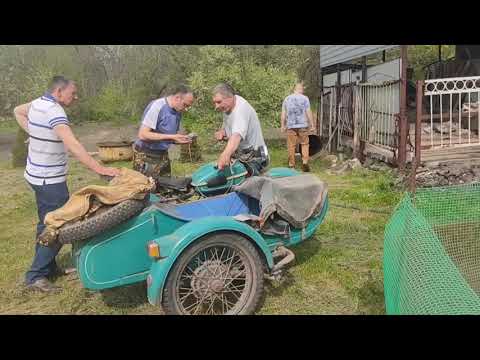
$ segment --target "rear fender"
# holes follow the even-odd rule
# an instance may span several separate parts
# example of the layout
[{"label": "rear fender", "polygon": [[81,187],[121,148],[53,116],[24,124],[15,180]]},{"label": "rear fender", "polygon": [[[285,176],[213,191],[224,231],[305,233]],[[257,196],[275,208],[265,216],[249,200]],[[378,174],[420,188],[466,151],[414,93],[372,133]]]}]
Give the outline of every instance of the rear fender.
[{"label": "rear fender", "polygon": [[157,305],[161,303],[163,290],[167,277],[177,258],[189,245],[206,235],[221,231],[231,231],[241,234],[256,245],[270,270],[274,264],[272,254],[262,236],[250,226],[244,223],[235,220],[231,217],[218,216],[212,216],[194,220],[184,225],[169,235],[157,238],[153,241],[159,243],[161,259],[152,263],[150,274],[149,285],[147,291],[148,299],[151,304]]}]

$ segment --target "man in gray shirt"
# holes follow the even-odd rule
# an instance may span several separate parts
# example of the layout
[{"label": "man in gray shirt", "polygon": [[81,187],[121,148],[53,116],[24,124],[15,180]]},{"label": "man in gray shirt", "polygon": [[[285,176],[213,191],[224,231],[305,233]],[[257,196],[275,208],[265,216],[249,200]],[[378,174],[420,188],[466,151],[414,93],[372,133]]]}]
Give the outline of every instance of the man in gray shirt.
[{"label": "man in gray shirt", "polygon": [[267,166],[269,161],[268,152],[263,136],[261,126],[256,111],[243,97],[236,95],[233,89],[230,85],[222,83],[216,86],[213,91],[213,100],[216,110],[224,113],[223,118],[223,125],[221,129],[215,133],[215,138],[219,141],[228,140],[227,145],[217,161],[218,168],[221,170],[225,167],[230,165],[231,157],[236,158],[245,163],[251,174],[257,175]]},{"label": "man in gray shirt", "polygon": [[281,117],[281,131],[283,132],[287,131],[287,142],[289,167],[295,167],[295,148],[298,140],[301,145],[302,157],[302,170],[306,172],[310,171],[308,163],[309,157],[309,140],[308,131],[313,128],[313,118],[308,97],[303,95],[304,89],[302,82],[295,84],[294,93],[286,97],[283,103]]}]

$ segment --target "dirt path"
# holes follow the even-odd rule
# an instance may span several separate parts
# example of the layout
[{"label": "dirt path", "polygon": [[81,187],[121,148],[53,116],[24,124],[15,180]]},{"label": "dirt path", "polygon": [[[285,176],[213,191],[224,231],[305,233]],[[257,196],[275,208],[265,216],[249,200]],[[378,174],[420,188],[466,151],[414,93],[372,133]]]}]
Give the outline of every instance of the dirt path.
[{"label": "dirt path", "polygon": [[[98,151],[96,144],[99,142],[108,141],[135,140],[138,129],[138,124],[131,124],[121,125],[109,123],[87,123],[83,124],[73,125],[73,131],[79,140],[85,147],[90,152]],[[0,162],[6,161],[10,160],[12,149],[15,143],[16,133],[0,133]],[[280,132],[280,129],[270,129],[264,132],[265,140],[277,139],[281,138],[286,136]]]},{"label": "dirt path", "polygon": [[[93,123],[89,123],[82,125],[75,125],[72,127],[75,134],[79,140],[89,152],[97,151],[96,143],[104,141],[113,141],[130,139],[131,140],[135,139],[138,129],[137,124],[129,124],[120,126],[117,124],[112,124],[104,123],[100,124]],[[11,160],[11,153],[12,149],[15,144],[16,133],[0,133],[0,162]]]}]

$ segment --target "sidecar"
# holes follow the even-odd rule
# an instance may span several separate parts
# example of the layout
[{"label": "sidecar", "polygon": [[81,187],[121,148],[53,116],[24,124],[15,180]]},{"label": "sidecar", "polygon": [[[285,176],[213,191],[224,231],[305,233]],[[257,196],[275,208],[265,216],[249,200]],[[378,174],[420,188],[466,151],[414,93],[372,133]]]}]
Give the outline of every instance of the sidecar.
[{"label": "sidecar", "polygon": [[307,225],[301,229],[294,228],[282,218],[272,216],[264,226],[259,226],[260,202],[256,199],[241,193],[233,192],[183,204],[170,204],[158,201],[156,195],[150,195],[149,205],[138,215],[94,238],[74,245],[73,251],[80,280],[86,288],[99,290],[146,281],[148,302],[162,306],[166,314],[250,314],[255,312],[260,305],[264,292],[264,277],[278,275],[286,264],[293,260],[294,255],[288,248],[312,236],[325,217],[328,209],[328,197],[324,202],[320,212],[309,219]]}]

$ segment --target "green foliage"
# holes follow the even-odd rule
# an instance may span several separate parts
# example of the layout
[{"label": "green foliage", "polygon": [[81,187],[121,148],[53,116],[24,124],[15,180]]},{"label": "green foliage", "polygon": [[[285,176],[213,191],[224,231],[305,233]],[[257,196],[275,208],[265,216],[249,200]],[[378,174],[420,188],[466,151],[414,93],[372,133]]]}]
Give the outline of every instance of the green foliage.
[{"label": "green foliage", "polygon": [[[424,79],[425,73],[425,66],[433,63],[438,61],[438,45],[416,45],[414,46],[409,46],[408,55],[409,66],[414,68],[415,79]],[[442,59],[445,60],[454,57],[455,53],[455,45],[442,45]]]},{"label": "green foliage", "polygon": [[28,146],[25,142],[28,138],[27,133],[22,129],[18,129],[15,144],[12,150],[12,165],[14,168],[19,167],[25,167],[26,163],[27,156],[28,150]]},{"label": "green foliage", "polygon": [[219,126],[221,122],[221,116],[215,116],[211,99],[213,87],[220,82],[229,82],[238,93],[248,101],[255,109],[261,121],[264,126],[278,126],[283,98],[290,93],[296,78],[294,70],[287,71],[271,64],[259,64],[255,62],[253,57],[246,54],[237,57],[233,48],[222,46],[205,46],[199,49],[199,57],[194,70],[188,80],[198,95],[196,106],[192,110],[192,115],[202,119],[202,123],[207,123],[211,127],[215,123]]},{"label": "green foliage", "polygon": [[[255,108],[264,127],[279,126],[279,117],[282,100],[291,90],[295,80],[303,80],[313,108],[319,91],[318,67],[319,57],[318,45],[299,46],[285,45],[200,46],[102,45],[64,45],[58,46],[22,45],[0,45],[0,76],[2,83],[0,90],[0,116],[11,116],[13,108],[17,105],[39,97],[45,90],[52,75],[62,74],[75,80],[79,91],[80,101],[66,111],[73,122],[115,120],[138,120],[149,101],[164,95],[166,87],[183,81],[198,91],[199,99],[185,119],[185,123],[192,126],[192,131],[209,133],[220,126],[222,115],[214,112],[211,100],[211,91],[214,85],[221,81],[229,82]],[[414,68],[416,78],[423,78],[423,67],[438,60],[438,45],[409,45],[409,64]],[[455,45],[442,45],[442,59],[454,56]],[[387,60],[399,56],[399,49],[387,50]]]},{"label": "green foliage", "polygon": [[132,120],[138,112],[138,106],[134,99],[126,93],[119,83],[112,82],[103,87],[100,93],[94,98],[90,99],[82,104],[83,108],[82,107],[83,112],[87,114],[89,120],[102,121],[117,121]]}]

